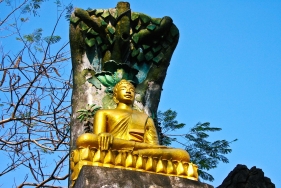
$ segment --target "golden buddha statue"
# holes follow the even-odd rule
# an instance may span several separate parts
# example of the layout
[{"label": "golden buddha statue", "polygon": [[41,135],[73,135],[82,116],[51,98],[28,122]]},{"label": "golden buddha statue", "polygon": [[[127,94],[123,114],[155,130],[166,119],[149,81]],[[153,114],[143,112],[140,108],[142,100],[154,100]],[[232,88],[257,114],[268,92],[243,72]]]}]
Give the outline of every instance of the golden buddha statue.
[{"label": "golden buddha statue", "polygon": [[179,176],[194,180],[198,180],[197,166],[191,163],[189,154],[185,150],[172,148],[159,145],[157,133],[153,120],[145,113],[137,111],[132,108],[135,96],[135,89],[133,85],[126,80],[121,80],[114,88],[113,99],[117,105],[116,109],[106,109],[98,110],[94,116],[93,133],[84,133],[77,138],[76,145],[78,149],[72,152],[71,161],[71,168],[74,172],[72,175],[72,180],[76,179],[80,170],[83,165],[101,166],[117,168],[123,168],[133,170],[148,171],[148,172]]}]

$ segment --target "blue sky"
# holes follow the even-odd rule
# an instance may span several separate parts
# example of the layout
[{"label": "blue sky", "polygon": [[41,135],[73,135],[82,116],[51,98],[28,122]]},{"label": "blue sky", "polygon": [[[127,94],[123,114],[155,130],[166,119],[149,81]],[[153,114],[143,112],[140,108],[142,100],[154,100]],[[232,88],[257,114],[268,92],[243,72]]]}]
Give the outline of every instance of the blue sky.
[{"label": "blue sky", "polygon": [[230,164],[220,164],[218,168],[211,171],[216,180],[211,184],[215,186],[219,185],[230,171],[238,164],[246,164],[250,169],[253,165],[264,170],[265,176],[269,177],[277,187],[281,187],[280,170],[281,166],[280,157],[280,145],[281,139],[279,135],[281,120],[281,34],[281,2],[275,1],[232,1],[216,1],[186,2],[180,1],[181,3],[174,3],[167,6],[177,11],[169,13],[181,32],[180,39],[172,60],[164,86],[159,110],[169,108],[178,111],[178,120],[191,126],[198,122],[210,122],[212,126],[222,127],[221,133],[214,135],[213,139],[226,139],[231,140],[238,138],[237,142],[231,145],[233,152],[228,155]]},{"label": "blue sky", "polygon": [[[211,139],[223,139],[232,140],[237,138],[239,140],[231,145],[233,152],[226,157],[231,161],[227,164],[220,163],[217,168],[210,171],[216,180],[210,184],[218,186],[233,168],[238,164],[245,164],[250,168],[254,166],[263,170],[265,174],[277,187],[281,187],[281,159],[280,134],[281,126],[281,1],[266,0],[262,1],[256,0],[219,1],[204,0],[200,1],[182,0],[173,1],[169,0],[130,0],[132,11],[145,13],[153,17],[170,16],[180,31],[180,40],[172,58],[163,89],[159,110],[163,111],[170,108],[178,112],[178,121],[186,124],[186,131],[198,122],[210,122],[212,126],[222,128],[221,132],[212,134]],[[115,7],[118,1],[110,0],[98,0],[94,1],[73,1],[74,7],[85,8],[110,8]],[[54,26],[54,21],[45,18],[50,10],[55,11],[54,7],[45,7],[37,20],[38,28],[47,25]],[[61,24],[58,34],[62,34],[64,42],[68,40],[68,22]],[[48,28],[43,30],[48,33]]]}]

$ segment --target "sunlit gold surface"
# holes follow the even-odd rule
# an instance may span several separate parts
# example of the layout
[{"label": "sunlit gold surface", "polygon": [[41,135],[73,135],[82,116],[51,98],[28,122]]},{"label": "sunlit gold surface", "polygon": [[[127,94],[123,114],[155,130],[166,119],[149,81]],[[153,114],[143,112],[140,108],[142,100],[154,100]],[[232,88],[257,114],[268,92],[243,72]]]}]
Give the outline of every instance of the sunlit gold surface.
[{"label": "sunlit gold surface", "polygon": [[73,182],[77,179],[79,172],[83,165],[101,166],[105,167],[129,169],[130,170],[144,171],[152,173],[163,174],[171,176],[178,176],[198,181],[197,166],[191,163],[189,155],[185,150],[172,148],[164,146],[158,145],[158,139],[153,120],[144,113],[132,109],[132,105],[134,101],[135,93],[135,88],[131,83],[125,80],[122,80],[115,86],[113,99],[117,104],[117,109],[112,109],[100,110],[95,114],[94,121],[94,133],[86,133],[79,136],[76,143],[77,149],[72,152],[70,160],[72,173],[71,178]]}]

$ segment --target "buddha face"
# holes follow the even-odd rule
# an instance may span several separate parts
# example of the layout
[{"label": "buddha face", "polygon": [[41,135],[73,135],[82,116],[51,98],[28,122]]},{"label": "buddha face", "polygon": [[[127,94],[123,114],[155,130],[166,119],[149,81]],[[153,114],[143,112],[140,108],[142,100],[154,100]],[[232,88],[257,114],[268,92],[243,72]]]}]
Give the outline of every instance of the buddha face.
[{"label": "buddha face", "polygon": [[114,95],[114,99],[116,103],[120,103],[119,102],[127,104],[133,104],[133,103],[135,96],[135,90],[134,86],[130,83],[126,81],[127,82],[122,82],[119,84],[118,84],[116,89],[115,90]]}]

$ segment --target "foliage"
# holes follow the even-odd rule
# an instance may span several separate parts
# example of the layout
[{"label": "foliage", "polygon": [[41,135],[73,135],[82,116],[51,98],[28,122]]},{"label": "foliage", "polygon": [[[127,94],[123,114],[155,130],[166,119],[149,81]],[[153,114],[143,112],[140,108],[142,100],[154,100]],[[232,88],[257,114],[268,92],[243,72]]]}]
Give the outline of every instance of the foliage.
[{"label": "foliage", "polygon": [[[0,1],[1,16],[0,17],[0,87],[0,151],[1,159],[0,176],[6,177],[6,174],[10,174],[14,173],[15,179],[14,186],[21,187],[27,186],[42,187],[57,187],[64,179],[67,183],[68,173],[69,131],[70,115],[71,111],[70,107],[71,81],[70,69],[65,74],[64,70],[69,64],[70,55],[67,47],[69,42],[61,42],[61,38],[57,33],[59,24],[65,13],[66,6],[61,4],[59,11],[50,11],[48,18],[54,18],[55,25],[46,24],[46,30],[52,30],[48,33],[44,32],[44,28],[38,27],[38,24],[31,23],[35,16],[38,16],[41,10],[48,2],[44,0],[22,0],[16,1],[10,0]],[[50,16],[53,12],[55,16]],[[22,176],[17,176],[20,172]],[[58,7],[57,1],[55,6]]]},{"label": "foliage", "polygon": [[31,1],[26,1],[26,2],[22,11],[24,13],[33,13],[34,16],[38,15],[39,12],[38,12],[41,7],[41,6],[44,1],[45,0],[29,0]]},{"label": "foliage", "polygon": [[93,118],[96,112],[100,109],[102,108],[100,107],[96,107],[96,105],[94,104],[88,104],[85,109],[81,109],[77,111],[80,113],[77,119],[81,120],[80,121],[80,122],[84,122],[84,131],[85,133],[89,133],[93,132],[93,122],[92,124]]},{"label": "foliage", "polygon": [[[158,111],[158,116],[159,127],[160,137],[163,145],[171,145],[173,141],[181,144],[185,149],[190,154],[191,160],[194,164],[198,165],[198,172],[200,177],[205,180],[213,181],[214,179],[212,175],[206,172],[211,169],[216,168],[219,162],[227,163],[229,162],[225,155],[231,153],[230,144],[238,139],[231,141],[221,140],[217,140],[213,142],[207,140],[209,137],[209,132],[213,132],[220,131],[222,128],[211,127],[209,122],[203,123],[198,123],[193,127],[185,134],[173,135],[169,134],[169,132],[184,128],[185,124],[180,123],[176,120],[177,112],[170,110],[164,112]],[[179,137],[183,138],[184,142],[180,141]]]},{"label": "foliage", "polygon": [[89,104],[88,104],[85,109],[81,109],[77,111],[81,114],[78,116],[78,120],[79,118],[80,122],[87,121],[91,118],[94,117],[95,113],[100,109],[102,108],[100,107],[94,107],[97,105],[93,104],[91,105]]},{"label": "foliage", "polygon": [[172,141],[175,141],[175,138],[170,137],[165,135],[164,133],[165,133],[179,129],[183,128],[186,125],[183,123],[178,123],[177,119],[176,121],[175,119],[177,115],[177,112],[170,109],[164,112],[159,111],[157,115],[157,119],[160,126],[158,126],[158,130],[160,137],[160,141],[162,145],[171,145]]}]

